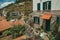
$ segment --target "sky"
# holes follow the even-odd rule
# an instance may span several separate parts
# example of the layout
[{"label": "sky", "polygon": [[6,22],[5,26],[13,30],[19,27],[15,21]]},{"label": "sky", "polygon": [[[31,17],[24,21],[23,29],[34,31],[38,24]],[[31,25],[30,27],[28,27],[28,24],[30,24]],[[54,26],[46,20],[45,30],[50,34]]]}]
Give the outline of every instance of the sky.
[{"label": "sky", "polygon": [[17,1],[15,0],[0,0],[0,9],[12,3],[15,3]]}]

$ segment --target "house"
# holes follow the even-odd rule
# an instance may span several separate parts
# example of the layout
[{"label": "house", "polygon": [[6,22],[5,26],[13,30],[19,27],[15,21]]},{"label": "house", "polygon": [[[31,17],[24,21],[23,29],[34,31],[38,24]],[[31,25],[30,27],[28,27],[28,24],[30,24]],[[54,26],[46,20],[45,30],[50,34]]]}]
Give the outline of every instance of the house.
[{"label": "house", "polygon": [[20,13],[17,11],[11,11],[13,12],[9,12],[6,14],[6,18],[10,18],[9,17],[13,19],[18,18],[20,17]]},{"label": "house", "polygon": [[60,10],[60,0],[33,0],[33,11],[42,10]]},{"label": "house", "polygon": [[13,11],[15,12],[11,12],[10,15],[11,16],[19,16],[19,12],[17,11]]}]

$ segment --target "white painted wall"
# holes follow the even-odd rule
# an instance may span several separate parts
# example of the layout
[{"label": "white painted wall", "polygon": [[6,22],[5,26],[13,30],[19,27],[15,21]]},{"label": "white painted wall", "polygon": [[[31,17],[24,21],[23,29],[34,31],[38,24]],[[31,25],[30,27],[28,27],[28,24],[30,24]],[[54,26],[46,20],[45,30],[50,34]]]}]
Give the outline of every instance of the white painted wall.
[{"label": "white painted wall", "polygon": [[33,11],[36,11],[37,9],[37,3],[40,3],[40,0],[33,0]]},{"label": "white painted wall", "polygon": [[43,2],[47,1],[51,1],[51,10],[60,10],[60,0],[42,0],[42,2],[39,1],[41,0],[33,0],[33,11],[36,11],[37,9],[37,3],[41,3],[41,10],[43,10]]},{"label": "white painted wall", "polygon": [[50,0],[42,0],[42,2],[45,2]]},{"label": "white painted wall", "polygon": [[51,0],[52,2],[51,6],[51,10],[60,10],[60,0]]}]

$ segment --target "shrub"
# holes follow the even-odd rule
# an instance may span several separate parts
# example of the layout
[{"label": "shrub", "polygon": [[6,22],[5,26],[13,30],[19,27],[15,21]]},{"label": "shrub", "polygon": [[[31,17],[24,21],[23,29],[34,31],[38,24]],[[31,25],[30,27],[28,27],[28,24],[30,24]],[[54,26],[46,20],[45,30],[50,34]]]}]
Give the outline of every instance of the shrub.
[{"label": "shrub", "polygon": [[[25,27],[20,25],[16,26],[15,26],[10,29],[12,37],[14,38],[16,36],[20,36],[25,34]],[[16,34],[16,35],[15,36],[15,34]]]},{"label": "shrub", "polygon": [[3,32],[3,36],[6,36],[12,34],[10,33],[12,32],[7,30]]}]

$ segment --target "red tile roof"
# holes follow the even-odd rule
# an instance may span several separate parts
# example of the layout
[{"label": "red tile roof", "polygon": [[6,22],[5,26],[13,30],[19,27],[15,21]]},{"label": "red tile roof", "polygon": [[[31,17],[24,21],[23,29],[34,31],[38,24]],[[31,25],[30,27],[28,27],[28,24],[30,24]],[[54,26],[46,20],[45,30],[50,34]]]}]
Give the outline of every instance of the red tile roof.
[{"label": "red tile roof", "polygon": [[24,25],[24,22],[22,20],[18,20],[14,22],[4,20],[0,20],[0,32],[10,28],[14,25]]},{"label": "red tile roof", "polygon": [[9,22],[5,21],[7,20],[3,20],[1,21],[0,22],[0,31],[3,31],[7,29],[12,27]]},{"label": "red tile roof", "polygon": [[20,25],[24,25],[25,24],[24,21],[20,20],[18,21]]},{"label": "red tile roof", "polygon": [[0,21],[4,19],[5,21],[5,18],[0,16]]},{"label": "red tile roof", "polygon": [[22,40],[28,38],[26,36],[22,36],[20,37],[19,37],[13,40]]},{"label": "red tile roof", "polygon": [[52,15],[51,13],[46,13],[40,18],[45,19],[50,19]]}]

